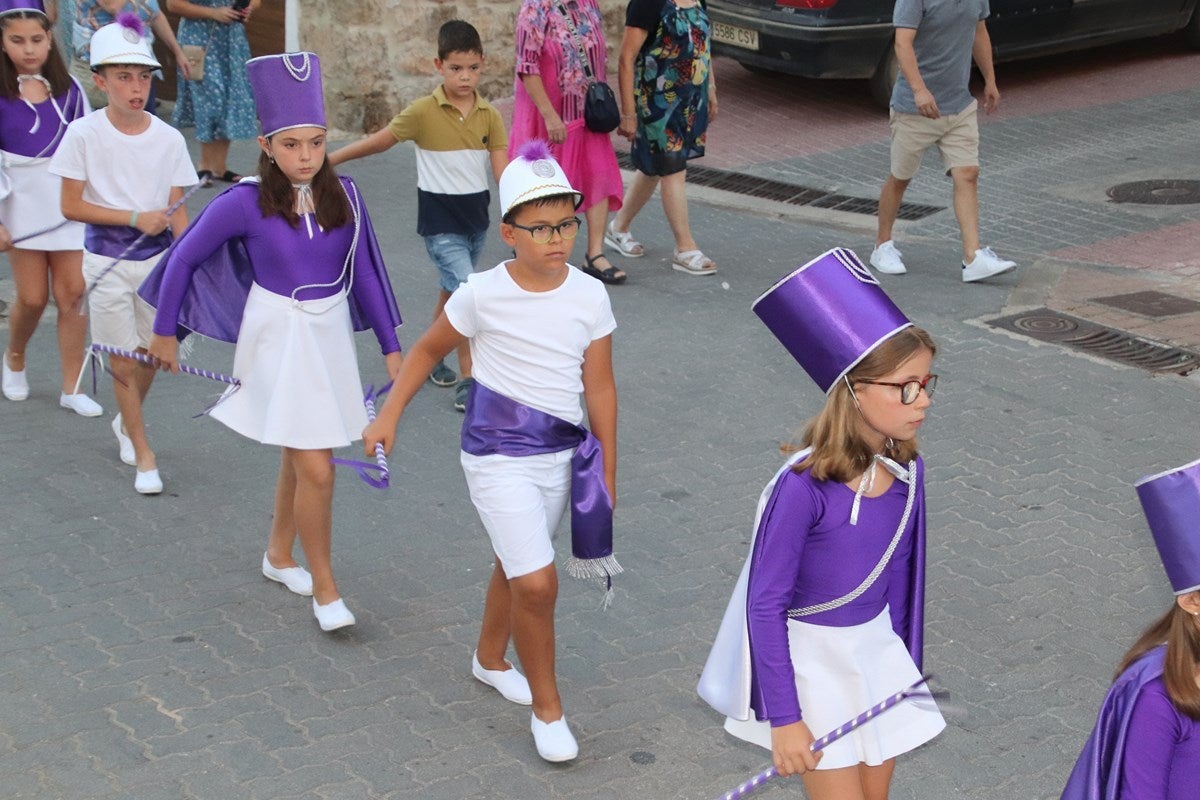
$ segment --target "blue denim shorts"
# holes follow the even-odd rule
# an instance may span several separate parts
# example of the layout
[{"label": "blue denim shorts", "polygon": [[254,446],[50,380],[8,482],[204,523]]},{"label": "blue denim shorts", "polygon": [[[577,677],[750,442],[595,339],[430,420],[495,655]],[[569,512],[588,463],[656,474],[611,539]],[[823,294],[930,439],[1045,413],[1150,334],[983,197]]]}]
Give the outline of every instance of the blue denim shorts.
[{"label": "blue denim shorts", "polygon": [[427,251],[439,273],[440,288],[450,293],[456,290],[473,272],[479,261],[487,235],[487,230],[467,234],[438,234],[423,237]]}]

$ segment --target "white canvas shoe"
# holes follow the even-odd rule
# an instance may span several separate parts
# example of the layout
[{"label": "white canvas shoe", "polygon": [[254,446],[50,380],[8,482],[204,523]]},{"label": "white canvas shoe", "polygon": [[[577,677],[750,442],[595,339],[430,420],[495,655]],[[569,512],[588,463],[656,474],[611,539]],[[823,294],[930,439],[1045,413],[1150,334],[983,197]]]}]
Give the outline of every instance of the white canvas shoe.
[{"label": "white canvas shoe", "polygon": [[6,353],[0,355],[0,364],[2,364],[2,377],[0,377],[0,387],[4,396],[8,399],[14,401],[22,401],[27,399],[29,394],[29,388],[24,370],[13,370],[8,367]]},{"label": "white canvas shoe", "polygon": [[905,274],[907,270],[902,260],[901,253],[894,245],[894,241],[890,239],[874,248],[869,259],[871,266],[881,273],[895,275]]},{"label": "white canvas shoe", "polygon": [[975,251],[975,257],[970,264],[963,262],[962,278],[963,282],[973,282],[982,280],[1009,272],[1016,268],[1016,262],[1000,258],[990,247],[985,247]]},{"label": "white canvas shoe", "polygon": [[83,417],[97,417],[103,415],[103,408],[85,393],[68,394],[60,393],[60,407],[70,410]]},{"label": "white canvas shoe", "polygon": [[572,760],[578,756],[578,745],[565,720],[565,715],[556,721],[549,723],[541,722],[534,713],[531,717],[531,726],[538,754],[545,760],[551,762],[562,762]]},{"label": "white canvas shoe", "polygon": [[115,417],[112,423],[112,429],[118,441],[120,458],[122,462],[128,465],[136,465],[136,455],[134,447],[130,438],[122,431],[122,418],[119,412]]},{"label": "white canvas shoe", "polygon": [[262,573],[266,578],[284,585],[291,591],[302,596],[311,596],[313,592],[312,576],[305,568],[298,566],[283,568],[279,568],[272,566],[265,552],[262,563]]},{"label": "white canvas shoe", "polygon": [[160,494],[163,490],[163,484],[158,469],[152,469],[144,472],[139,469],[136,473],[134,488],[139,494],[148,495],[153,495]]},{"label": "white canvas shoe", "polygon": [[472,675],[481,682],[494,688],[506,699],[514,703],[527,706],[532,704],[532,694],[526,678],[510,663],[508,670],[490,670],[483,668],[478,660],[477,651],[473,654],[472,663]]},{"label": "white canvas shoe", "polygon": [[314,597],[312,602],[314,614],[322,630],[326,632],[354,625],[357,620],[340,598],[326,605],[319,605]]}]

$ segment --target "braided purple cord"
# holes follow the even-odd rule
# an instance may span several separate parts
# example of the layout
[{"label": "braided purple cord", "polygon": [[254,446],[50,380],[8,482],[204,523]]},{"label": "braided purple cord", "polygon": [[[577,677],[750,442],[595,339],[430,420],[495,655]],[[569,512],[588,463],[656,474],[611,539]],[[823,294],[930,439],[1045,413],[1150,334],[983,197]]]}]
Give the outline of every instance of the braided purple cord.
[{"label": "braided purple cord", "polygon": [[[375,447],[376,464],[353,459],[331,458],[331,464],[348,466],[354,469],[361,479],[371,487],[383,489],[388,488],[390,484],[390,475],[386,454],[381,443],[377,443]],[[371,384],[364,391],[364,404],[369,422],[375,420],[376,414],[374,401],[391,388],[391,381],[376,391]]]},{"label": "braided purple cord", "polygon": [[[102,352],[137,361],[153,366],[158,366],[159,362],[151,356],[145,353],[134,352],[101,344],[95,343],[91,345],[92,352]],[[181,372],[240,387],[241,383],[239,379],[219,373],[179,363],[178,367]]]},{"label": "braided purple cord", "polygon": [[54,225],[30,233],[12,240],[10,244],[14,246],[24,241],[50,233],[68,224],[70,220],[64,220]]},{"label": "braided purple cord", "polygon": [[[904,700],[915,695],[930,694],[929,690],[921,688],[932,676],[923,676],[917,682],[877,704],[853,719],[839,726],[829,733],[814,741],[810,747],[814,753],[823,749],[880,714],[892,708]],[[776,768],[771,766],[729,792],[721,796],[718,800],[740,800],[760,788],[769,780],[778,775]]]}]

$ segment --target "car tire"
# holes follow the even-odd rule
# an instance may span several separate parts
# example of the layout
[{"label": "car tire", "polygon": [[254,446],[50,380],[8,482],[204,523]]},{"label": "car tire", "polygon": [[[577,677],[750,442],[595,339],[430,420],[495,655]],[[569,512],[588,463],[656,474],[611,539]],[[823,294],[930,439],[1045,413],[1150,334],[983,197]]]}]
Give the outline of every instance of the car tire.
[{"label": "car tire", "polygon": [[1200,3],[1193,11],[1192,15],[1184,27],[1184,37],[1186,42],[1190,48],[1200,50]]},{"label": "car tire", "polygon": [[869,86],[872,97],[879,106],[885,109],[889,108],[893,90],[899,71],[899,67],[894,48],[890,42],[885,51],[874,74],[868,79]]}]

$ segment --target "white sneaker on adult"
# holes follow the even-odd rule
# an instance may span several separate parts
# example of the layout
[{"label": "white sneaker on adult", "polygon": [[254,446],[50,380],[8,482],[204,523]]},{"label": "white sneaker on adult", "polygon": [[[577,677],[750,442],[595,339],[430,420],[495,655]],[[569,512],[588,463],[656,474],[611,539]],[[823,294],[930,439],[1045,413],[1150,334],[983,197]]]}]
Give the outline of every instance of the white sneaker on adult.
[{"label": "white sneaker on adult", "polygon": [[873,249],[869,261],[874,268],[881,273],[895,275],[905,274],[907,270],[902,260],[901,253],[896,247],[893,240],[889,239]]},{"label": "white sneaker on adult", "polygon": [[312,575],[302,567],[298,566],[283,568],[274,567],[264,552],[262,564],[262,573],[267,578],[282,584],[295,593],[302,596],[311,596],[313,592]]},{"label": "white sneaker on adult", "polygon": [[545,760],[551,762],[562,762],[572,760],[578,756],[578,745],[566,722],[564,715],[556,721],[549,723],[541,722],[534,713],[531,717],[531,726],[538,754]]},{"label": "white sneaker on adult", "polygon": [[17,371],[9,368],[7,362],[7,353],[2,353],[0,357],[0,363],[2,363],[2,377],[0,377],[0,388],[7,399],[14,401],[22,401],[27,399],[29,394],[29,388],[24,370]]},{"label": "white sneaker on adult", "polygon": [[97,417],[103,415],[103,408],[86,394],[82,393],[69,394],[60,392],[60,407],[70,410],[83,417]]},{"label": "white sneaker on adult", "polygon": [[122,418],[119,412],[115,417],[112,423],[112,429],[119,443],[120,460],[127,465],[136,465],[136,453],[131,439],[123,432]]},{"label": "white sneaker on adult", "polygon": [[530,687],[525,677],[510,663],[506,661],[509,669],[503,670],[490,670],[483,668],[478,659],[476,650],[472,658],[472,675],[481,682],[494,688],[506,699],[514,703],[527,706],[532,704],[532,696]]},{"label": "white sneaker on adult", "polygon": [[322,630],[327,632],[354,625],[357,620],[340,598],[326,605],[319,605],[314,597],[312,605],[314,614]]},{"label": "white sneaker on adult", "polygon": [[963,262],[962,278],[963,282],[975,282],[1006,273],[1016,268],[1016,262],[1000,258],[990,247],[985,247],[975,251],[975,257],[970,264]]},{"label": "white sneaker on adult", "polygon": [[144,495],[151,495],[160,494],[163,490],[163,484],[158,469],[152,469],[147,471],[138,470],[136,474],[134,487],[137,492]]}]

